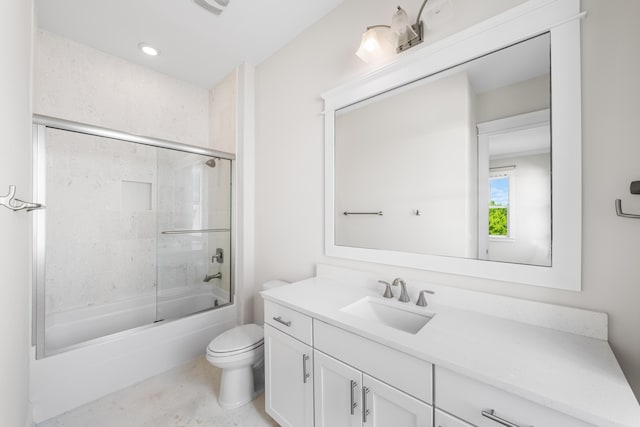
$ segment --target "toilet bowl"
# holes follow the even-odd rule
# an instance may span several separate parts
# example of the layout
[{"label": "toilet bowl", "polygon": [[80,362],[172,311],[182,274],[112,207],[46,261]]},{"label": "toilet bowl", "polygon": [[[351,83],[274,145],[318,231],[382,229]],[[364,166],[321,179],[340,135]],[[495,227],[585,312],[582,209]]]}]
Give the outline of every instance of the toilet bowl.
[{"label": "toilet bowl", "polygon": [[[222,370],[218,402],[220,406],[226,409],[236,408],[249,402],[258,396],[263,391],[264,379],[264,335],[263,328],[255,324],[246,324],[227,330],[211,341],[207,348],[206,357],[209,362]],[[272,280],[263,284],[262,289],[266,290],[287,284],[287,282],[276,280]]]},{"label": "toilet bowl", "polygon": [[260,366],[264,359],[263,328],[254,324],[247,324],[230,329],[217,337],[208,344],[206,358],[211,364],[221,369],[222,373],[218,401],[220,406],[226,409],[231,409],[244,405],[258,396],[254,384],[254,368]]}]

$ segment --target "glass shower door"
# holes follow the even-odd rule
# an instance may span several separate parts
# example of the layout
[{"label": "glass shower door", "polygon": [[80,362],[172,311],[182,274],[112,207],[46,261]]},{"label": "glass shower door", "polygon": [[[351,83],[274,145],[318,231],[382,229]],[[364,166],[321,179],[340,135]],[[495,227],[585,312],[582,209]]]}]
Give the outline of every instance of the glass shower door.
[{"label": "glass shower door", "polygon": [[230,303],[231,299],[231,175],[231,161],[178,151],[162,150],[158,155],[157,221],[158,233],[157,266],[157,320],[169,320]]},{"label": "glass shower door", "polygon": [[74,345],[129,329],[152,324],[156,319],[156,220],[154,191],[156,179],[157,148],[95,136],[47,128],[38,151],[42,153],[38,167],[47,184],[38,190],[43,193],[46,186],[46,209],[38,213],[38,247],[45,243],[38,270],[37,310],[38,347],[39,357],[52,354]]}]

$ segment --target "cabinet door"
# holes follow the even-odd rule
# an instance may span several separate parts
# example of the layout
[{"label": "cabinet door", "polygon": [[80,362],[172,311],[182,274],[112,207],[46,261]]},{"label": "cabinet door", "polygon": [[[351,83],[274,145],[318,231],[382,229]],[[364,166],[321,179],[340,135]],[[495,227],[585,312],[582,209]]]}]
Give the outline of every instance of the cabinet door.
[{"label": "cabinet door", "polygon": [[277,330],[269,325],[265,324],[264,329],[265,371],[265,408],[267,413],[283,427],[313,427],[313,356],[311,347]]},{"label": "cabinet door", "polygon": [[314,349],[315,427],[360,427],[362,423],[362,414],[360,406],[362,375],[359,371]]},{"label": "cabinet door", "polygon": [[375,379],[363,374],[363,426],[368,427],[432,427],[433,413],[431,406],[412,397]]}]

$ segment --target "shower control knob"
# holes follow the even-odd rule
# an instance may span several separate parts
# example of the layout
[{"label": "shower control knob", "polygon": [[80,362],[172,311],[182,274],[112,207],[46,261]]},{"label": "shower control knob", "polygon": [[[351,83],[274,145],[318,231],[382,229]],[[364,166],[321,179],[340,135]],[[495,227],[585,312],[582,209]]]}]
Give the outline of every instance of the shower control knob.
[{"label": "shower control knob", "polygon": [[223,263],[224,261],[224,252],[222,248],[217,248],[216,250],[216,254],[212,256],[211,262],[214,263],[214,262]]}]

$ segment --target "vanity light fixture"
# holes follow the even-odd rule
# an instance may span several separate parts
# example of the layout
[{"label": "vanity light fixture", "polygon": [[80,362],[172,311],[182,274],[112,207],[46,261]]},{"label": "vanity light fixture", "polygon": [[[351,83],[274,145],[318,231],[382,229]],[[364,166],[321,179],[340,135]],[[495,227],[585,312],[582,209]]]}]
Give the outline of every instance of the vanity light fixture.
[{"label": "vanity light fixture", "polygon": [[410,23],[407,12],[399,6],[392,18],[391,26],[387,25],[378,25],[367,27],[367,30],[363,33],[360,46],[356,54],[360,58],[367,63],[379,61],[389,57],[394,53],[400,53],[423,42],[424,26],[421,17],[428,0],[424,0],[420,8],[415,24]]},{"label": "vanity light fixture", "polygon": [[138,47],[141,51],[147,55],[152,56],[156,56],[160,54],[159,50],[151,46],[146,43],[140,43],[139,42]]}]

